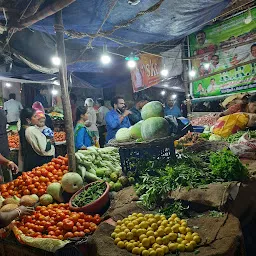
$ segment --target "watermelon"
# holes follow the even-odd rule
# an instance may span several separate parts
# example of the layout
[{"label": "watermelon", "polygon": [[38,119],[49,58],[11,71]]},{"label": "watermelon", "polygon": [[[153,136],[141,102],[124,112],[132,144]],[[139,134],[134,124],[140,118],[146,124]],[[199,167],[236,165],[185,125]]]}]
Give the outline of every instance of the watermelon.
[{"label": "watermelon", "polygon": [[128,128],[121,128],[117,131],[116,136],[116,140],[119,142],[126,142],[130,140],[131,138],[130,133],[130,129]]},{"label": "watermelon", "polygon": [[141,132],[141,128],[142,124],[144,121],[142,121],[144,120],[140,121],[134,125],[130,128],[130,132],[131,138],[135,139],[139,139],[142,138]]},{"label": "watermelon", "polygon": [[141,128],[142,138],[145,140],[149,140],[162,138],[166,137],[170,135],[170,131],[169,124],[167,120],[161,117],[153,117],[149,118],[143,122]]},{"label": "watermelon", "polygon": [[152,117],[164,117],[164,108],[162,103],[158,101],[152,101],[143,106],[142,110],[141,111],[141,115],[143,120],[145,120]]}]

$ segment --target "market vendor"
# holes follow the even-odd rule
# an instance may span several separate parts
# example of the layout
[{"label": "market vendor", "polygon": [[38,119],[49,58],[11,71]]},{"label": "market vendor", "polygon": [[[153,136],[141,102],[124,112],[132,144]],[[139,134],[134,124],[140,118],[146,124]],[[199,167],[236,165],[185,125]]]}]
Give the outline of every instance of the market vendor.
[{"label": "market vendor", "polygon": [[221,103],[221,106],[226,109],[227,109],[232,106],[238,104],[246,104],[248,100],[248,94],[246,93],[238,93],[240,94],[235,94],[228,97]]},{"label": "market vendor", "polygon": [[115,96],[111,101],[111,106],[114,108],[106,114],[106,117],[107,137],[106,138],[107,142],[111,139],[115,138],[116,132],[121,128],[129,128],[131,125],[128,117],[131,113],[130,111],[126,109],[124,98],[120,96]]},{"label": "market vendor", "polygon": [[34,102],[39,102],[43,105],[44,109],[48,110],[49,106],[47,99],[48,90],[47,88],[44,88],[40,89],[38,94],[36,96],[34,100]]},{"label": "market vendor", "polygon": [[167,100],[166,105],[164,111],[165,116],[167,116],[171,115],[177,117],[182,117],[180,108],[176,105],[174,100],[169,97]]},{"label": "market vendor", "polygon": [[93,138],[90,132],[86,126],[85,124],[87,120],[88,122],[87,106],[81,107],[83,106],[81,106],[77,108],[76,117],[76,124],[74,132],[75,146],[76,151],[79,150],[88,149],[86,148],[93,145]]},{"label": "market vendor", "polygon": [[30,171],[34,168],[42,165],[51,161],[55,153],[55,149],[51,141],[47,140],[46,136],[42,133],[40,131],[36,126],[38,123],[38,119],[36,115],[36,111],[31,108],[22,109],[20,118],[21,122],[21,128],[19,132],[20,140],[20,156],[22,160],[22,166],[20,167],[22,171]]},{"label": "market vendor", "polygon": [[255,94],[248,98],[248,103],[242,102],[244,103],[238,103],[231,106],[225,111],[220,114],[220,116],[224,116],[236,113],[243,112],[252,114],[256,114],[256,94]]},{"label": "market vendor", "polygon": [[138,98],[135,102],[135,106],[130,109],[131,114],[128,116],[130,121],[131,125],[133,125],[137,123],[142,120],[141,114],[141,110],[145,104],[147,104],[149,102],[147,98],[145,97],[142,97]]}]

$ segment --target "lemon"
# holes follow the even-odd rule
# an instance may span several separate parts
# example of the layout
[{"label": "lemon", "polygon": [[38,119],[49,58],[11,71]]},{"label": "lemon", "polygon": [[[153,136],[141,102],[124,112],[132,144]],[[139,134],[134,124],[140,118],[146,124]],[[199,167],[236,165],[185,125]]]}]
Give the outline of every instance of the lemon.
[{"label": "lemon", "polygon": [[142,250],[142,256],[149,256],[150,255],[148,250],[144,250],[143,252]]},{"label": "lemon", "polygon": [[171,227],[166,227],[164,230],[165,234],[167,234],[167,235],[171,233],[172,231]]},{"label": "lemon", "polygon": [[150,239],[146,238],[145,237],[142,241],[142,245],[146,248],[148,248],[151,244]]},{"label": "lemon", "polygon": [[158,222],[161,218],[162,217],[158,214],[157,215],[156,213],[155,218]]},{"label": "lemon", "polygon": [[168,247],[170,251],[171,252],[175,252],[177,249],[177,244],[173,243],[170,243],[169,242]]},{"label": "lemon", "polygon": [[137,213],[132,213],[132,216],[137,217]]},{"label": "lemon", "polygon": [[167,220],[163,220],[161,225],[165,227],[167,226],[169,222]]},{"label": "lemon", "polygon": [[133,243],[135,242],[135,240],[131,240],[128,242]]},{"label": "lemon", "polygon": [[160,226],[162,222],[162,220],[158,220],[157,223],[158,226]]},{"label": "lemon", "polygon": [[159,256],[164,256],[165,253],[163,248],[157,248],[156,251],[156,255]]},{"label": "lemon", "polygon": [[179,251],[184,252],[185,250],[185,245],[183,244],[178,244],[177,249]]},{"label": "lemon", "polygon": [[147,230],[148,231],[154,231],[152,227],[148,227]]},{"label": "lemon", "polygon": [[137,237],[137,230],[136,229],[132,229],[131,232],[135,238],[136,235]]},{"label": "lemon", "polygon": [[140,217],[136,220],[140,223],[144,221],[144,218],[142,217]]},{"label": "lemon", "polygon": [[122,240],[118,237],[116,239],[115,237],[114,243],[116,244]]},{"label": "lemon", "polygon": [[140,242],[145,238],[146,238],[148,237],[144,234],[143,234],[139,236],[139,240]]},{"label": "lemon", "polygon": [[140,250],[142,254],[142,251],[146,250],[146,248],[142,246],[141,245]]},{"label": "lemon", "polygon": [[125,240],[126,238],[126,233],[124,232],[119,232],[121,233],[117,234],[117,238],[118,236],[121,240]]},{"label": "lemon", "polygon": [[175,224],[172,228],[172,231],[176,233],[180,232],[179,231],[180,224],[179,226],[179,224]]},{"label": "lemon", "polygon": [[128,232],[126,235],[127,240],[129,240],[129,241],[133,239],[133,233],[132,232]]},{"label": "lemon", "polygon": [[181,220],[179,220],[181,219],[177,217],[173,220],[175,221],[173,222],[180,223]]},{"label": "lemon", "polygon": [[140,237],[143,233],[143,229],[138,229],[137,232],[137,236],[139,236]]},{"label": "lemon", "polygon": [[173,219],[177,218],[177,214],[172,214],[171,217],[171,219]]},{"label": "lemon", "polygon": [[114,232],[111,234],[111,236],[114,240],[115,239],[117,234]]},{"label": "lemon", "polygon": [[186,228],[186,232],[189,233],[190,232],[191,233],[192,232],[191,228]]},{"label": "lemon", "polygon": [[139,224],[137,220],[133,220],[135,221],[132,221],[132,223],[134,227]]},{"label": "lemon", "polygon": [[163,245],[160,247],[164,249],[164,252],[165,254],[169,252],[169,250],[168,246],[164,245]]},{"label": "lemon", "polygon": [[123,231],[127,234],[129,231],[130,233],[130,229],[127,228]]},{"label": "lemon", "polygon": [[154,232],[152,231],[147,231],[146,235],[147,237],[154,236]]},{"label": "lemon", "polygon": [[185,250],[189,252],[193,252],[194,250],[194,248],[192,244],[189,244],[185,245]]},{"label": "lemon", "polygon": [[194,240],[197,244],[200,243],[201,240],[199,236],[194,236],[193,238],[193,242]]},{"label": "lemon", "polygon": [[169,233],[169,235],[168,235],[170,240],[173,241],[175,241],[177,238],[177,234],[172,232],[173,233]]},{"label": "lemon", "polygon": [[188,241],[186,240],[184,240],[180,243],[185,245],[188,244]]},{"label": "lemon", "polygon": [[149,236],[148,239],[149,239],[151,244],[154,244],[155,242],[155,237],[153,236]]},{"label": "lemon", "polygon": [[180,243],[178,244],[182,243],[183,239],[181,238],[177,238],[177,243]]},{"label": "lemon", "polygon": [[152,247],[155,251],[157,248],[160,248],[160,245],[156,243],[155,242],[152,246]]},{"label": "lemon", "polygon": [[181,226],[180,228],[179,226],[179,232],[182,234],[186,234],[186,227]]},{"label": "lemon", "polygon": [[156,221],[154,218],[149,218],[148,221],[148,222],[151,226],[152,224],[157,222]]},{"label": "lemon", "polygon": [[188,244],[191,244],[193,247],[194,249],[197,245],[195,241],[192,241]]},{"label": "lemon", "polygon": [[124,226],[122,225],[120,229],[121,229],[121,232],[123,232],[127,229],[125,225]]},{"label": "lemon", "polygon": [[134,229],[138,230],[139,229],[139,225],[134,225]]},{"label": "lemon", "polygon": [[149,225],[149,223],[145,221],[142,221],[139,226],[141,227],[139,228],[146,229],[147,229]]},{"label": "lemon", "polygon": [[127,227],[130,231],[131,230],[134,228],[134,225],[131,221],[130,223],[128,223]]},{"label": "lemon", "polygon": [[134,247],[132,250],[132,254],[139,255],[140,255],[141,252],[139,247]]},{"label": "lemon", "polygon": [[135,247],[138,247],[139,246],[139,242],[137,241],[133,243]]},{"label": "lemon", "polygon": [[186,240],[189,242],[193,240],[193,236],[191,234],[187,234],[185,237],[185,241]]},{"label": "lemon", "polygon": [[180,239],[181,237],[184,241],[185,239],[185,235],[184,234],[180,234]]},{"label": "lemon", "polygon": [[131,243],[127,243],[126,245],[126,249],[130,252],[132,252],[132,251],[134,247],[135,246]]},{"label": "lemon", "polygon": [[192,234],[193,238],[195,236],[199,236],[199,234],[195,232],[193,233]]},{"label": "lemon", "polygon": [[117,225],[121,225],[122,223],[121,219],[120,221],[119,219],[117,222]]},{"label": "lemon", "polygon": [[151,250],[149,254],[149,256],[156,256],[156,251],[155,250]]},{"label": "lemon", "polygon": [[123,241],[119,241],[117,244],[118,247],[122,249],[125,248],[125,245]]},{"label": "lemon", "polygon": [[150,226],[152,227],[154,231],[158,229],[158,225],[155,223],[154,223]]},{"label": "lemon", "polygon": [[161,237],[157,237],[156,239],[156,243],[160,245],[163,243],[162,238]]},{"label": "lemon", "polygon": [[162,229],[159,228],[156,232],[157,232],[157,236],[163,237],[165,234],[164,229],[160,228]]},{"label": "lemon", "polygon": [[144,216],[142,213],[138,213],[137,216],[140,217],[144,217]]},{"label": "lemon", "polygon": [[166,245],[168,244],[170,240],[168,236],[164,236],[162,239],[163,244]]},{"label": "lemon", "polygon": [[114,231],[116,234],[120,233],[121,231],[120,227],[118,228],[116,227]]}]

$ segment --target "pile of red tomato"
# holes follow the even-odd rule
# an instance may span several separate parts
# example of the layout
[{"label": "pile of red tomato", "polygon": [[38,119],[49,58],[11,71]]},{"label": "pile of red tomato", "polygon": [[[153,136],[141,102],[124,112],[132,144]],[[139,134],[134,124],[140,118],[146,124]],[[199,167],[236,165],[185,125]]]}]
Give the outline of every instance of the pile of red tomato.
[{"label": "pile of red tomato", "polygon": [[87,215],[82,212],[70,212],[68,204],[60,203],[62,204],[51,204],[47,206],[37,206],[35,211],[33,215],[24,217],[19,221],[15,224],[20,231],[27,236],[38,238],[51,238],[55,239],[64,240],[75,237],[83,237],[87,234],[95,231],[98,225],[101,221],[100,215],[96,214],[95,216]]},{"label": "pile of red tomato", "polygon": [[16,195],[17,197],[21,197],[24,195],[37,194],[35,195],[41,196],[46,193],[47,186],[54,182],[60,182],[64,174],[68,172],[68,158],[60,156],[59,157],[52,159],[52,161],[40,167],[36,167],[31,171],[27,172],[23,172],[21,176],[14,180],[8,183],[0,185],[0,189],[1,195],[5,198]]}]

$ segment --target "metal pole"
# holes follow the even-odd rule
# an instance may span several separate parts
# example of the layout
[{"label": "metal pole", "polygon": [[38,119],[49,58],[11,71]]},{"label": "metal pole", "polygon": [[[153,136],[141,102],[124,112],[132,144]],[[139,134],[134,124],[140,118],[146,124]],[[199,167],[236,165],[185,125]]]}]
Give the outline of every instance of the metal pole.
[{"label": "metal pole", "polygon": [[66,138],[67,151],[69,163],[69,171],[75,171],[76,169],[75,149],[74,138],[73,124],[71,108],[68,90],[67,71],[66,59],[64,39],[64,29],[62,15],[62,11],[60,11],[55,14],[55,23],[54,27],[56,32],[56,38],[58,57],[62,60],[59,69],[59,75],[61,91],[61,96],[64,114],[65,130],[67,135]]}]

